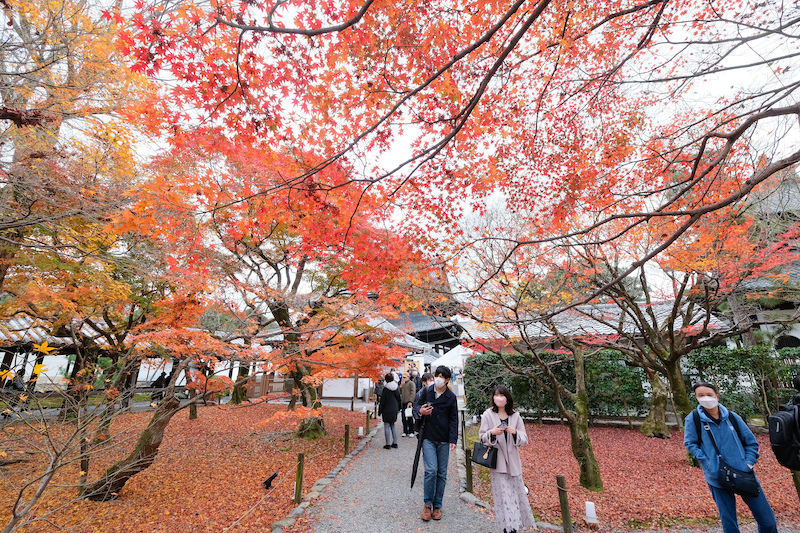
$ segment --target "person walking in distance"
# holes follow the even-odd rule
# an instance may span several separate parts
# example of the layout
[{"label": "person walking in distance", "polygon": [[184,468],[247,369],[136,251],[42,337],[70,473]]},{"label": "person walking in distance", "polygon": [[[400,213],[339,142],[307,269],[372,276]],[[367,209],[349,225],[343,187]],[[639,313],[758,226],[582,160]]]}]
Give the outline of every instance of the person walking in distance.
[{"label": "person walking in distance", "polygon": [[447,477],[450,451],[455,451],[458,431],[458,408],[456,396],[447,386],[451,376],[451,370],[444,366],[438,366],[434,373],[434,385],[427,387],[422,395],[423,405],[420,409],[420,414],[424,419],[424,431],[422,449],[425,470],[424,479],[424,504],[421,518],[426,521],[431,519],[440,520],[443,514],[442,506]]},{"label": "person walking in distance", "polygon": [[402,437],[411,437],[414,433],[414,421],[413,416],[408,415],[406,412],[407,409],[412,407],[417,390],[414,380],[410,378],[405,380],[401,387],[401,399],[402,403],[401,412],[401,417],[403,428]]},{"label": "person walking in distance", "polygon": [[410,376],[413,381],[414,381],[417,392],[422,388],[422,379],[418,370],[415,363],[411,363]]},{"label": "person walking in distance", "polygon": [[[384,424],[385,440],[384,449],[397,448],[398,446],[397,434],[395,425],[400,408],[401,402],[400,394],[398,390],[398,385],[392,373],[386,373],[384,380],[384,385],[378,410],[378,416],[382,416]],[[389,443],[391,438],[392,444]]]},{"label": "person walking in distance", "polygon": [[490,470],[491,485],[497,525],[503,528],[503,533],[515,533],[523,528],[535,527],[535,520],[533,516],[523,480],[519,448],[529,443],[522,417],[514,410],[512,394],[505,386],[496,386],[493,391],[489,408],[482,414],[479,435],[481,442],[497,449],[497,467]]},{"label": "person walking in distance", "polygon": [[[759,457],[758,449],[759,445],[752,432],[740,416],[726,408],[720,403],[716,387],[707,383],[696,383],[693,388],[699,404],[698,408],[686,417],[684,429],[684,445],[690,454],[701,464],[705,478],[718,509],[724,533],[739,533],[736,506],[735,492],[724,489],[718,478],[721,457],[729,466],[745,472],[752,470]],[[750,509],[758,525],[758,533],[777,533],[776,519],[759,483],[757,494],[740,496]]]}]

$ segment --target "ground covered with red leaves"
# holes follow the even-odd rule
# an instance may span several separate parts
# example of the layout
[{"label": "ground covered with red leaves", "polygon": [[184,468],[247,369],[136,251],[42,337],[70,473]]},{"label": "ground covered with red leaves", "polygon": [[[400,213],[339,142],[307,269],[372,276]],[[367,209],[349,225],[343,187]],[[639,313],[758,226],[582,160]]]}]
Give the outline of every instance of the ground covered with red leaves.
[{"label": "ground covered with red leaves", "polygon": [[[344,426],[349,423],[351,430],[351,449],[358,444],[357,427],[365,425],[365,414],[336,408],[322,408],[328,436],[313,442],[295,438],[289,430],[293,420],[272,416],[287,409],[281,405],[260,404],[244,408],[200,407],[198,420],[188,420],[188,411],[179,412],[170,423],[155,463],[149,468],[131,479],[114,502],[94,502],[75,499],[79,471],[77,465],[65,468],[53,482],[65,488],[54,487],[46,493],[38,514],[54,509],[47,522],[40,521],[26,527],[21,531],[43,533],[67,529],[75,533],[228,532],[269,531],[272,523],[285,517],[293,507],[294,485],[298,452],[305,452],[303,491],[308,491],[315,481],[326,476],[344,455]],[[7,522],[17,487],[43,466],[35,454],[29,454],[30,460],[2,466],[0,473],[0,528]],[[103,454],[93,459],[89,480],[97,479],[105,467],[126,455],[136,441],[132,440],[109,445]],[[129,434],[136,437],[153,413],[121,415],[113,424],[134,428]],[[277,470],[278,475],[269,491],[265,489],[262,482]]]},{"label": "ground covered with red leaves", "polygon": [[[556,475],[565,475],[573,521],[582,522],[586,501],[594,501],[602,531],[616,531],[629,528],[644,529],[684,525],[718,523],[717,511],[700,468],[689,467],[683,443],[683,434],[675,431],[671,439],[647,438],[637,431],[617,428],[591,428],[590,435],[600,467],[604,488],[603,492],[591,492],[579,486],[579,468],[570,451],[569,432],[567,426],[526,424],[531,445],[521,449],[524,479],[530,490],[529,499],[537,519],[560,524],[561,515],[556,482]],[[800,506],[790,471],[778,464],[770,448],[768,435],[757,435],[761,456],[756,471],[768,499],[779,521],[800,523]],[[475,476],[477,496],[490,502],[491,490],[487,475],[480,468]],[[742,517],[752,518],[748,508],[740,501],[739,510]]]}]

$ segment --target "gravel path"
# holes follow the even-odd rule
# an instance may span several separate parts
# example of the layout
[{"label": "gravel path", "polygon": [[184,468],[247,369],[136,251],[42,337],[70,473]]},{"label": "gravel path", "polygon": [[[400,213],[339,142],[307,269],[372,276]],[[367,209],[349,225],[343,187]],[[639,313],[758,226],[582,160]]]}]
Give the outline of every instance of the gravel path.
[{"label": "gravel path", "polygon": [[443,504],[443,520],[426,522],[420,519],[423,503],[424,466],[421,460],[414,488],[410,489],[411,468],[417,440],[398,436],[398,449],[384,450],[383,428],[381,423],[378,433],[367,448],[339,474],[333,484],[306,511],[305,515],[314,521],[313,530],[317,533],[401,533],[414,532],[457,533],[493,533],[498,530],[490,512],[462,501],[459,496],[456,462],[456,452],[451,452],[447,484]]}]

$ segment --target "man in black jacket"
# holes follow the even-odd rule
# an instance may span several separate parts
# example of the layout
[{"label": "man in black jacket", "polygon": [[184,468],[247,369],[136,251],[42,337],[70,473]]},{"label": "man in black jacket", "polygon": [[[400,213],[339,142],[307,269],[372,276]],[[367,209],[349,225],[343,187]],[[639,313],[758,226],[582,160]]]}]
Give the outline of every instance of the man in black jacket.
[{"label": "man in black jacket", "polygon": [[458,408],[456,395],[446,386],[451,377],[451,370],[444,366],[438,366],[434,374],[434,385],[423,389],[422,399],[424,403],[419,412],[425,419],[424,439],[422,443],[423,460],[425,465],[424,486],[424,503],[422,519],[426,521],[431,519],[438,520],[442,518],[442,501],[446,484],[449,452],[455,450],[458,433]]}]

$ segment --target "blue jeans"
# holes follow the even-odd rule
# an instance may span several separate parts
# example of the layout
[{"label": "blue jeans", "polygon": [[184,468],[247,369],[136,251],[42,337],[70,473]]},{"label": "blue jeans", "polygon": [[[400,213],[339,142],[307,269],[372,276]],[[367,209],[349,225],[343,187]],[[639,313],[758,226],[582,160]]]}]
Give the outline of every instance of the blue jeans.
[{"label": "blue jeans", "polygon": [[[775,516],[764,494],[763,490],[759,490],[758,496],[742,496],[743,501],[748,505],[758,525],[758,533],[778,533]],[[735,494],[709,485],[711,492],[719,511],[724,533],[739,533],[738,521],[737,518]]]},{"label": "blue jeans", "polygon": [[423,458],[425,470],[424,481],[424,503],[433,506],[433,508],[441,508],[446,484],[448,463],[449,463],[449,442],[435,442],[424,438],[422,445]]}]

